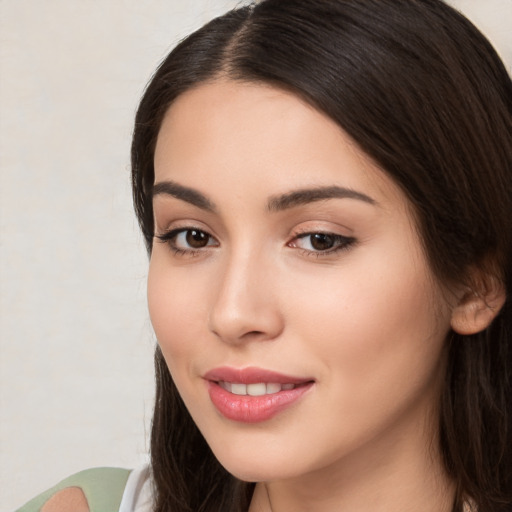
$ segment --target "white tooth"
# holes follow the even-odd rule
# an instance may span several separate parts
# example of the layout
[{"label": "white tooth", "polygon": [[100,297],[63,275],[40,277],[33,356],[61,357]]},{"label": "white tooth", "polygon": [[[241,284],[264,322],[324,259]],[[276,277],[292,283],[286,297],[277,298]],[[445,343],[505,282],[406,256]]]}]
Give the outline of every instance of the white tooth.
[{"label": "white tooth", "polygon": [[222,388],[229,392],[232,392],[232,384],[228,382],[222,381],[220,381],[219,384]]},{"label": "white tooth", "polygon": [[282,387],[283,390],[290,390],[295,388],[295,385],[291,383],[286,383],[288,384],[283,384]]},{"label": "white tooth", "polygon": [[253,383],[247,385],[247,394],[251,396],[261,396],[266,394],[266,384],[264,383]]},{"label": "white tooth", "polygon": [[269,383],[267,384],[266,385],[266,393],[269,394],[273,394],[278,392],[281,391],[281,384],[277,383]]},{"label": "white tooth", "polygon": [[238,395],[247,395],[247,385],[242,383],[232,383],[231,386],[231,393]]}]

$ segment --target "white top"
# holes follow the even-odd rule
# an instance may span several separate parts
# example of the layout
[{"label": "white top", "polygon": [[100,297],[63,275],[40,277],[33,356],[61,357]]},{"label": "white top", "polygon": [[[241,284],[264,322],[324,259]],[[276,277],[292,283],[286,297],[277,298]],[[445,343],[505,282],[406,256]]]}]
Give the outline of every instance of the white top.
[{"label": "white top", "polygon": [[122,498],[119,512],[151,512],[153,504],[153,495],[152,482],[150,470],[148,465],[143,466],[135,469],[130,473]]}]

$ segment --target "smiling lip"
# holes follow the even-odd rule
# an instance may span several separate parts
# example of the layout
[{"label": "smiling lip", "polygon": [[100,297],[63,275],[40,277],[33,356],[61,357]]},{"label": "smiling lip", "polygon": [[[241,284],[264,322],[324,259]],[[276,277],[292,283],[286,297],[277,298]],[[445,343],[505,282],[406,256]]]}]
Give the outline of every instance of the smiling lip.
[{"label": "smiling lip", "polygon": [[247,423],[256,423],[270,419],[294,403],[310,389],[314,383],[313,379],[293,377],[258,368],[237,369],[228,367],[223,367],[212,370],[205,374],[203,378],[207,381],[209,395],[213,404],[222,415],[231,420]]}]

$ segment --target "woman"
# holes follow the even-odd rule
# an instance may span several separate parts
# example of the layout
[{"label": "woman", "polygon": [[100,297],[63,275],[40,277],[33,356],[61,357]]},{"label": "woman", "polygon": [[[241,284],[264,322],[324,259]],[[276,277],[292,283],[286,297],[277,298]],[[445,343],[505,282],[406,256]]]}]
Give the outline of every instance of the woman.
[{"label": "woman", "polygon": [[[467,20],[440,1],[384,0],[266,0],[228,13],[184,40],[164,61],[149,84],[137,114],[132,150],[134,203],[150,256],[148,295],[150,314],[158,342],[156,353],[157,392],[151,443],[151,475],[132,473],[120,510],[191,511],[420,511],[509,511],[512,501],[510,391],[512,184],[512,85],[504,67],[489,44]],[[43,511],[63,510],[67,507],[55,500]]]}]

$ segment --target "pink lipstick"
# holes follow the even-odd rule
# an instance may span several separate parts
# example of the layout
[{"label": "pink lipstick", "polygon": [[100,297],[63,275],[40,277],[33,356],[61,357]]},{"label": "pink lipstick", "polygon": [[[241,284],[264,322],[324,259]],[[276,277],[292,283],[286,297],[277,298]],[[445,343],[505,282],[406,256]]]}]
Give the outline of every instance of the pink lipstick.
[{"label": "pink lipstick", "polygon": [[227,418],[235,421],[247,423],[255,423],[268,420],[296,402],[314,385],[314,379],[289,376],[258,368],[252,368],[237,369],[229,367],[222,367],[210,371],[203,376],[207,382],[210,399],[219,412]]}]

